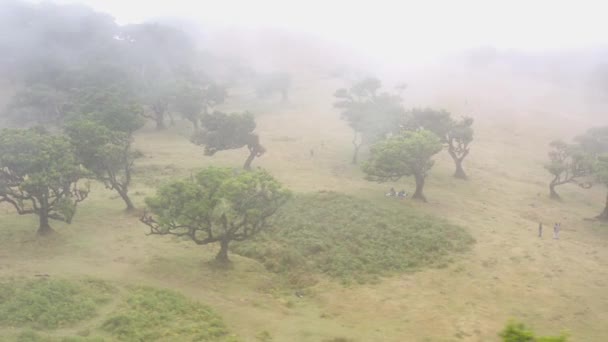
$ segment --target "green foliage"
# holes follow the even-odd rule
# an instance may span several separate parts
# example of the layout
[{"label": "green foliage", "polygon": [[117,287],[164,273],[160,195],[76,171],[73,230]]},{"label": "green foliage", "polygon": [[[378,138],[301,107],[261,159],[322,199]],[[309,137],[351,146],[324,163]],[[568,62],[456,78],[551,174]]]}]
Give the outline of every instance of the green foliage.
[{"label": "green foliage", "polygon": [[520,323],[513,322],[509,322],[502,332],[499,335],[504,342],[567,342],[567,336],[563,334],[559,336],[549,336],[541,337],[537,336],[531,329],[527,328],[524,324]]},{"label": "green foliage", "polygon": [[66,126],[65,130],[76,152],[78,159],[85,167],[93,172],[96,178],[103,183],[109,189],[116,190],[123,198],[127,205],[128,209],[132,209],[133,205],[127,195],[129,186],[131,182],[131,177],[134,161],[143,155],[140,152],[131,150],[131,138],[127,133],[120,131],[114,131],[107,127],[94,121],[86,120],[79,120],[72,122]]},{"label": "green foliage", "polygon": [[7,107],[7,116],[9,121],[23,125],[60,125],[65,117],[68,106],[68,102],[67,95],[61,91],[43,84],[37,84],[20,90],[14,95]]},{"label": "green foliage", "polygon": [[259,156],[265,151],[259,143],[259,139],[253,132],[256,127],[254,116],[250,113],[234,113],[228,114],[216,111],[211,114],[204,114],[201,121],[202,125],[202,129],[196,132],[191,141],[196,144],[205,146],[205,155],[212,155],[219,151],[242,148],[244,146],[248,146],[250,150],[255,149],[259,150]]},{"label": "green foliage", "polygon": [[147,287],[139,287],[131,290],[125,304],[103,322],[101,329],[110,334],[115,340],[122,341],[235,341],[234,337],[229,335],[228,330],[220,317],[209,308],[189,300],[184,296],[172,291]]},{"label": "green foliage", "polygon": [[72,326],[76,323],[96,316],[98,307],[108,302],[114,292],[114,288],[103,282],[98,280],[68,281],[51,279],[53,280],[8,281],[0,282],[0,324],[9,326],[28,327],[39,329],[53,329]]},{"label": "green foliage", "polygon": [[333,106],[342,110],[341,115],[342,119],[348,122],[349,126],[353,129],[355,136],[353,140],[355,147],[355,153],[352,161],[356,163],[358,150],[359,146],[372,144],[386,137],[387,134],[396,130],[399,122],[403,120],[405,113],[401,105],[401,98],[396,95],[390,94],[386,92],[378,93],[382,83],[377,79],[373,78],[366,78],[355,84],[349,89],[339,89],[333,94],[338,100]]},{"label": "green foliage", "polygon": [[371,155],[369,161],[364,165],[363,169],[371,179],[383,181],[388,180],[397,180],[403,176],[418,175],[425,175],[434,166],[434,161],[429,158],[441,151],[441,145],[440,141],[436,135],[429,131],[422,130],[415,132],[405,132],[399,135],[391,137],[374,145],[371,150]]},{"label": "green foliage", "polygon": [[590,175],[593,165],[593,159],[591,155],[585,152],[581,145],[577,144],[569,144],[560,140],[550,142],[551,149],[549,153],[550,162],[545,165],[545,169],[554,176],[550,184],[550,193],[553,198],[559,198],[559,196],[555,191],[555,187],[563,184],[574,183],[579,178]]},{"label": "green foliage", "polygon": [[44,336],[34,331],[30,330],[26,330],[19,334],[15,342],[104,342],[105,340],[99,337],[83,337],[79,336],[63,337],[58,337]]},{"label": "green foliage", "polygon": [[336,193],[317,193],[317,194],[297,196],[280,209],[272,220],[272,229],[263,232],[250,241],[232,245],[232,252],[259,260],[271,271],[286,274],[291,277],[303,272],[322,273],[345,282],[357,281],[362,282],[372,281],[378,276],[390,275],[396,272],[405,272],[428,266],[439,266],[449,261],[451,253],[466,251],[474,240],[464,229],[430,217],[424,217],[405,208],[383,207],[375,203]]},{"label": "green foliage", "polygon": [[417,108],[410,111],[401,127],[406,130],[418,130],[422,129],[430,131],[439,137],[441,143],[446,144],[448,152],[456,164],[456,168],[455,177],[466,179],[467,177],[462,166],[462,162],[470,152],[469,145],[473,140],[473,118],[465,117],[459,120],[454,120],[449,112],[444,110],[422,109]]},{"label": "green foliage", "polygon": [[13,206],[19,214],[35,214],[43,218],[48,218],[71,222],[75,211],[76,204],[86,198],[87,193],[78,189],[76,183],[87,174],[80,166],[75,156],[71,145],[65,137],[52,135],[36,129],[21,130],[17,129],[6,129],[0,132],[0,203],[5,202]]},{"label": "green foliage", "polygon": [[152,234],[184,236],[201,245],[217,242],[222,242],[222,249],[217,258],[221,258],[229,241],[234,240],[240,241],[248,239],[266,228],[268,220],[289,197],[290,193],[266,171],[260,170],[252,172],[235,172],[231,169],[208,167],[191,179],[170,183],[160,188],[156,196],[146,199],[147,206],[156,217],[154,218],[145,214],[141,221],[149,226]]}]

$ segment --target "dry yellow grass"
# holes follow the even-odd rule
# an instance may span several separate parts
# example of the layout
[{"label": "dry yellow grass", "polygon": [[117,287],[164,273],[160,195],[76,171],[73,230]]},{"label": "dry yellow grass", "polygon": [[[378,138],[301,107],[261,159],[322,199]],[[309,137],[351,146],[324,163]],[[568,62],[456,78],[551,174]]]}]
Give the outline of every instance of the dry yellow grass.
[{"label": "dry yellow grass", "polygon": [[[554,89],[534,88],[529,98],[518,102],[508,92],[516,88],[503,87],[506,96],[502,99],[497,89],[474,85],[469,89],[454,86],[408,99],[408,103],[442,105],[456,112],[467,111],[475,117],[476,138],[465,164],[471,179],[467,183],[451,178],[453,167],[446,153],[440,155],[427,183],[428,205],[408,201],[386,205],[402,205],[445,218],[468,228],[477,241],[472,251],[444,269],[434,269],[385,279],[380,283],[347,288],[324,279],[303,299],[273,288],[275,276],[253,261],[233,255],[234,269],[227,271],[215,270],[205,262],[214,256],[215,246],[202,247],[168,238],[144,236],[145,230],[135,217],[123,213],[121,200],[97,186],[90,199],[83,203],[72,226],[55,224],[58,235],[47,240],[34,237],[35,219],[17,216],[8,208],[0,206],[0,277],[31,276],[40,272],[63,277],[87,275],[115,281],[174,288],[213,307],[244,341],[255,341],[259,332],[268,331],[276,341],[320,341],[340,336],[358,341],[496,341],[498,332],[510,317],[527,322],[543,335],[567,329],[575,341],[608,341],[608,227],[582,220],[600,212],[606,189],[585,190],[566,186],[560,189],[565,202],[555,202],[547,199],[547,174],[543,169],[549,140],[559,137],[569,137],[589,127],[592,120],[570,110],[576,106],[546,106],[545,94],[558,101],[563,94]],[[382,193],[390,186],[366,182],[358,169],[350,164],[350,132],[332,108],[331,93],[340,83],[328,80],[298,82],[290,103],[282,106],[240,99],[226,107],[232,110],[254,107],[258,116],[258,131],[269,152],[253,164],[264,167],[294,191],[334,190],[383,201]],[[188,143],[185,125],[162,133],[146,128],[136,136],[136,144],[147,156],[139,162],[133,191],[135,202],[141,206],[145,195],[152,194],[154,185],[170,177],[188,176],[191,170],[213,164],[240,167],[246,156],[245,150],[222,152],[211,158],[203,156],[202,148]],[[549,232],[553,221],[562,221],[561,240],[552,240]],[[539,220],[545,222],[545,238],[535,237]],[[411,180],[403,179],[396,187],[412,188]],[[423,86],[432,89],[433,80]]]}]

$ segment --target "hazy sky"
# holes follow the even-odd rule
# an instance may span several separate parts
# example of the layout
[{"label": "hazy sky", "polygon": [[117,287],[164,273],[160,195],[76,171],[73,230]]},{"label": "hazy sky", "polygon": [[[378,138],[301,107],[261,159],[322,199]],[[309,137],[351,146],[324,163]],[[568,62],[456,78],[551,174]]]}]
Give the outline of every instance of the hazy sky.
[{"label": "hazy sky", "polygon": [[503,48],[546,49],[577,47],[608,43],[608,22],[605,15],[608,11],[608,2],[599,0],[444,0],[395,1],[387,0],[304,0],[300,1],[280,0],[215,0],[211,1],[181,0],[62,0],[63,4],[73,2],[88,4],[101,11],[111,13],[120,23],[137,22],[155,17],[174,16],[189,18],[208,25],[252,27],[278,27],[322,35],[349,45],[387,51],[436,53],[483,45],[491,45]]}]

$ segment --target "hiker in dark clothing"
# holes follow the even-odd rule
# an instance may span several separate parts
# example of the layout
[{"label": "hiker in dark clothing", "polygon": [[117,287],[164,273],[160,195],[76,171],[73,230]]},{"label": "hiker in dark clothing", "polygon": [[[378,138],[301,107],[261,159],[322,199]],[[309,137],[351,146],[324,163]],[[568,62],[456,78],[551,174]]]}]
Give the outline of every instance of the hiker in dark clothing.
[{"label": "hiker in dark clothing", "polygon": [[394,197],[396,196],[396,192],[394,188],[391,188],[387,194],[384,196],[390,197]]},{"label": "hiker in dark clothing", "polygon": [[397,196],[401,199],[405,199],[407,195],[405,191],[406,190],[401,190],[398,194]]},{"label": "hiker in dark clothing", "polygon": [[555,223],[553,233],[554,233],[553,236],[554,239],[559,239],[559,234],[561,227],[561,223]]},{"label": "hiker in dark clothing", "polygon": [[542,223],[543,222],[539,223],[538,232],[538,236],[539,238],[542,237],[543,227]]}]

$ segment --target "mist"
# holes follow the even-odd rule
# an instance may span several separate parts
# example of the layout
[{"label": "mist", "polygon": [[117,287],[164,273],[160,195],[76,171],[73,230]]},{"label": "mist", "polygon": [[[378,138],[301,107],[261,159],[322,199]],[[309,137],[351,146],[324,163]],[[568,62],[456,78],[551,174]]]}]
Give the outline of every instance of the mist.
[{"label": "mist", "polygon": [[312,342],[411,341],[608,341],[608,248],[608,29],[603,2],[507,1],[330,1],[230,0],[224,1],[0,0],[0,340],[41,342],[78,341],[308,341]]}]

